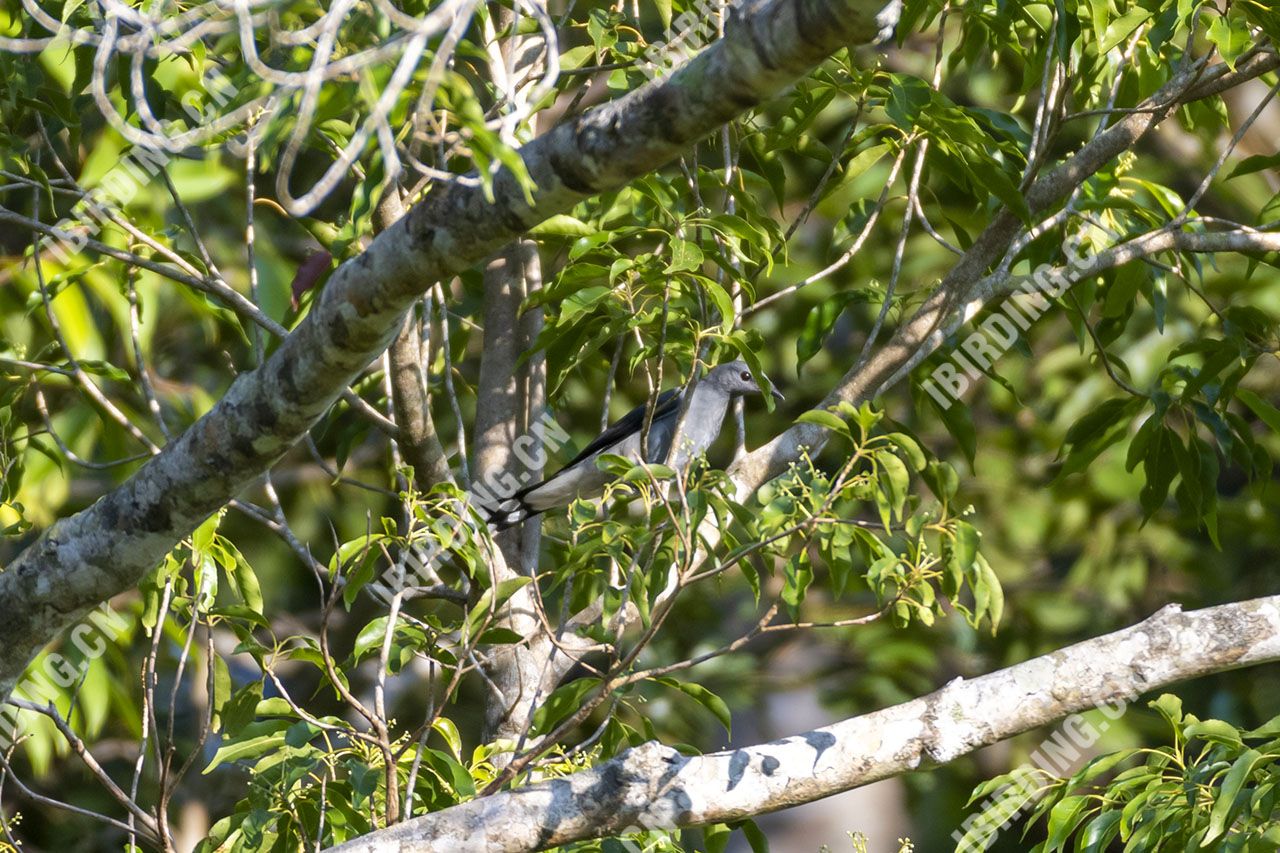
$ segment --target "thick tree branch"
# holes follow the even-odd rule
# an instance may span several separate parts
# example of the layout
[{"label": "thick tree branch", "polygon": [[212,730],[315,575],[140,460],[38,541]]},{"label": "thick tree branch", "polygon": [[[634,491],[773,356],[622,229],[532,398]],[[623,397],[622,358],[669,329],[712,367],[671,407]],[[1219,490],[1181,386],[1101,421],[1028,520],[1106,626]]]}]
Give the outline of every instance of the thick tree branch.
[{"label": "thick tree branch", "polygon": [[[1171,225],[1141,235],[1097,253],[1079,265],[1058,267],[1051,270],[1039,270],[1036,275],[1013,275],[1003,268],[985,277],[970,288],[967,301],[951,314],[933,334],[933,339],[945,340],[955,333],[990,302],[1002,296],[1014,294],[1027,283],[1041,288],[1046,281],[1068,289],[1081,281],[1118,267],[1174,250],[1193,253],[1216,253],[1227,252],[1264,254],[1280,251],[1280,232],[1263,232],[1251,230],[1234,230],[1219,232],[1185,232]],[[922,346],[885,384],[893,385],[926,358],[932,349]]]},{"label": "thick tree branch", "polygon": [[[518,477],[525,466],[515,453],[514,442],[524,428],[523,384],[517,367],[523,344],[518,329],[518,311],[526,293],[528,279],[540,277],[540,264],[535,243],[527,239],[509,243],[487,263],[484,270],[483,339],[477,396],[478,402],[473,431],[475,447],[473,468],[477,482],[505,472]],[[519,564],[509,553],[508,562],[513,565]]]},{"label": "thick tree branch", "polygon": [[747,748],[690,757],[655,742],[643,745],[589,770],[455,806],[336,847],[337,853],[453,851],[462,838],[474,853],[517,853],[646,828],[675,828],[731,821],[804,803],[927,766],[946,763],[985,746],[1104,703],[1127,702],[1144,693],[1210,673],[1280,660],[1280,595],[1185,613],[1170,605],[1140,624],[971,680],[957,679],[928,696],[809,732]]},{"label": "thick tree branch", "polygon": [[[475,428],[475,469],[477,482],[483,483],[502,474],[518,477],[525,472],[525,465],[515,452],[515,440],[525,428],[524,386],[517,366],[522,350],[522,337],[519,333],[519,308],[528,291],[528,281],[540,278],[540,261],[535,243],[522,239],[509,244],[489,261],[484,270],[484,343],[481,360]],[[543,635],[530,585],[516,591],[498,616],[499,624],[530,640],[530,645],[519,644],[494,648],[485,667],[500,699],[492,695],[486,705],[485,740],[517,738],[529,719],[530,706],[540,695],[546,660],[532,651],[532,640]],[[495,537],[506,559],[501,574],[494,572],[494,583],[516,576],[522,564],[519,529],[509,529]]]},{"label": "thick tree branch", "polygon": [[736,19],[723,38],[672,74],[585,114],[522,147],[519,152],[535,185],[528,197],[510,170],[495,173],[489,202],[482,187],[457,183],[436,189],[402,219],[376,237],[367,251],[337,269],[305,319],[258,370],[240,375],[214,408],[125,482],[89,508],[52,526],[0,575],[0,696],[5,696],[37,650],[97,604],[134,585],[185,535],[269,468],[321,417],[345,386],[392,341],[410,304],[432,283],[470,267],[539,222],[596,193],[619,186],[666,163],[714,129],[780,91],[837,49],[881,37],[895,18],[901,3],[878,0],[769,0]]},{"label": "thick tree branch", "polygon": [[[508,245],[490,261],[485,270],[484,341],[481,363],[475,431],[477,480],[483,482],[489,475],[534,475],[516,451],[516,437],[527,432],[543,404],[545,361],[533,358],[520,368],[519,358],[536,333],[525,327],[532,319],[518,316],[520,304],[541,285],[541,266],[535,243],[522,239]],[[498,614],[498,623],[527,639],[525,643],[496,647],[489,654],[484,668],[495,691],[486,705],[485,740],[505,740],[518,744],[530,726],[537,703],[546,699],[581,656],[598,645],[576,635],[574,622],[564,626],[558,637],[541,608],[536,589],[532,583],[516,591]],[[538,539],[522,541],[524,529],[512,529],[497,536],[505,560],[493,562],[494,582],[514,577],[523,567],[536,565]],[[493,760],[499,764],[508,756],[500,753]]]},{"label": "thick tree branch", "polygon": [[[1134,238],[1098,253],[1079,266],[1056,268],[1049,276],[1070,286],[1109,270],[1166,252],[1176,250],[1194,253],[1221,253],[1226,252],[1263,254],[1280,252],[1280,232],[1232,231],[1205,233],[1195,233],[1163,228]],[[981,282],[975,290],[975,299],[984,302],[997,296],[1013,293],[1028,280],[1035,280],[1030,276],[997,277],[993,275]]]}]

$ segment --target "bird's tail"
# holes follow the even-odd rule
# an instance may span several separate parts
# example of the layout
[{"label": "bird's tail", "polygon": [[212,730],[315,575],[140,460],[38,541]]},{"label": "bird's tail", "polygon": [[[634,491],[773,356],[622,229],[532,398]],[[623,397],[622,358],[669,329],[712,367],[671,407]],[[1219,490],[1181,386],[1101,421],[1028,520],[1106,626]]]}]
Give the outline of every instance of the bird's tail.
[{"label": "bird's tail", "polygon": [[495,532],[501,532],[543,512],[543,510],[533,508],[525,500],[525,496],[543,483],[538,483],[523,489],[500,501],[497,506],[487,510],[486,520]]}]

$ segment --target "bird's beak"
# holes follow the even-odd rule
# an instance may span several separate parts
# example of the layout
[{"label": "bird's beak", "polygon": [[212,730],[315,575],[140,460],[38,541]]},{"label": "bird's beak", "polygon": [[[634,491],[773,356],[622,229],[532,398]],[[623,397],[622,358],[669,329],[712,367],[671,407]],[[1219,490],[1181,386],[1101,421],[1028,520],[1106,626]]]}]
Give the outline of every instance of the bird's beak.
[{"label": "bird's beak", "polygon": [[776,387],[771,387],[771,394],[774,399],[778,401],[786,400],[784,396]]}]

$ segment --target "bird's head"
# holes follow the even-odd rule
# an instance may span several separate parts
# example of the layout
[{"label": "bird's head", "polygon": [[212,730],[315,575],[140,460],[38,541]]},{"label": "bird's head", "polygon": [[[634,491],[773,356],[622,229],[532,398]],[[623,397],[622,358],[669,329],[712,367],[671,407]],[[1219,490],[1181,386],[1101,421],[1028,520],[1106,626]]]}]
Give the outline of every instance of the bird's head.
[{"label": "bird's head", "polygon": [[[718,366],[711,370],[703,381],[711,384],[727,392],[732,396],[739,396],[760,393],[760,387],[747,364],[739,359]],[[769,386],[771,393],[775,399],[782,400],[783,396],[766,377],[762,377]]]}]

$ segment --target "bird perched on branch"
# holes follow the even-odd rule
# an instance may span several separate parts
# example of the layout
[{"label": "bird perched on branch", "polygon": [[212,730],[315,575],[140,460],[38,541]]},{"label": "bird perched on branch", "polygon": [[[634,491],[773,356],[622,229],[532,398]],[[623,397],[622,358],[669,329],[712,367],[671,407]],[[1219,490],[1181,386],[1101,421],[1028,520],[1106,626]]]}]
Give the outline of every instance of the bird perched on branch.
[{"label": "bird perched on branch", "polygon": [[[681,444],[668,459],[681,408],[688,393],[688,387],[667,390],[658,397],[649,429],[647,463],[666,464],[678,470],[705,451],[718,436],[732,399],[761,391],[746,363],[739,360],[717,366],[694,386],[684,420]],[[643,427],[647,404],[641,404],[610,426],[561,469],[545,480],[527,487],[502,500],[489,514],[488,520],[495,530],[502,530],[548,510],[567,505],[576,499],[593,499],[602,494],[614,475],[600,469],[596,463],[600,455],[613,454],[639,461]],[[784,396],[771,386],[771,395],[780,400]]]}]

